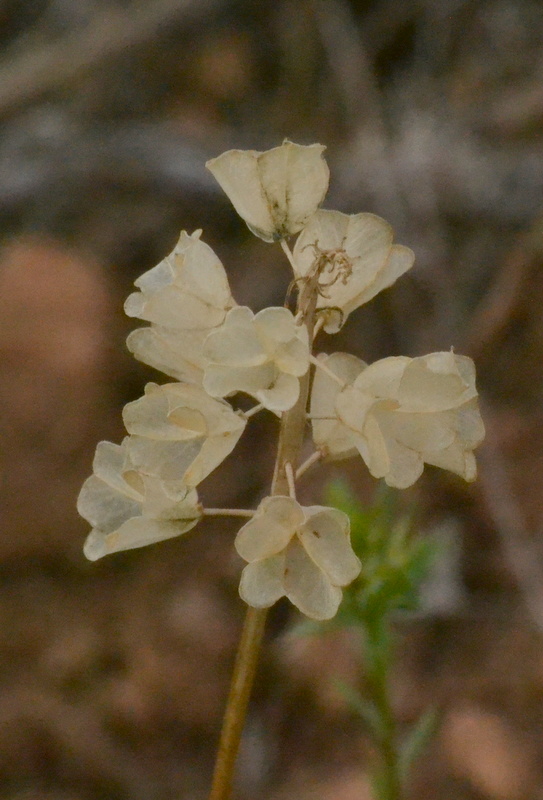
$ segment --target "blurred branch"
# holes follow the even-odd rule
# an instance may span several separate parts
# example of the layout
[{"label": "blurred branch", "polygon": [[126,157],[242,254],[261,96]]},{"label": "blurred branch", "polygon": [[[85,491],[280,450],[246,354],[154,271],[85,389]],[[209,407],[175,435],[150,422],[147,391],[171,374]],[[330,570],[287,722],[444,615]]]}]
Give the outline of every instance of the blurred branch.
[{"label": "blurred branch", "polygon": [[530,276],[538,267],[543,255],[543,215],[539,214],[506,257],[493,282],[473,314],[463,348],[476,360],[491,354],[507,328],[512,322],[516,312],[522,304]]},{"label": "blurred branch", "polygon": [[152,3],[140,2],[126,9],[111,8],[96,17],[84,30],[73,32],[36,50],[27,50],[5,57],[0,64],[0,116],[6,116],[19,108],[37,100],[47,93],[65,86],[109,59],[130,48],[142,45],[156,37],[162,27],[175,23],[188,25],[205,17],[211,11],[223,5],[225,0],[156,0]]},{"label": "blurred branch", "polygon": [[317,27],[331,71],[336,81],[338,92],[344,110],[350,141],[363,144],[366,163],[372,163],[375,174],[379,175],[378,187],[384,205],[390,210],[389,214],[400,226],[405,227],[405,199],[394,171],[393,160],[389,153],[389,138],[383,108],[381,93],[376,80],[374,69],[358,29],[357,21],[348,3],[343,0],[315,0],[312,4]]},{"label": "blurred branch", "polygon": [[498,431],[494,428],[492,412],[487,410],[484,416],[487,429],[486,439],[478,452],[479,470],[479,484],[482,490],[483,498],[500,540],[507,563],[514,577],[530,617],[539,632],[543,634],[543,568],[537,551],[526,528],[523,509],[514,492],[508,474],[504,456],[498,443]]}]

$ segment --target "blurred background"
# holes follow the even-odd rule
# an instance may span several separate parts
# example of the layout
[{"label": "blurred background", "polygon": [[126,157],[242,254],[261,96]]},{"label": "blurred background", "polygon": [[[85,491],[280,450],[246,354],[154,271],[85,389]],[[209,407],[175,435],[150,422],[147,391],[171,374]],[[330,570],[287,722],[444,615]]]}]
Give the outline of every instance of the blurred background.
[{"label": "blurred background", "polygon": [[[427,587],[424,612],[398,626],[401,643],[393,697],[399,721],[408,724],[431,702],[441,709],[443,719],[434,741],[416,768],[411,796],[420,800],[536,800],[543,795],[543,4],[536,0],[0,0],[0,799],[9,800],[199,800],[206,797],[232,661],[244,611],[236,591],[241,562],[232,550],[235,522],[208,522],[184,538],[88,564],[80,551],[89,526],[76,516],[76,498],[99,439],[122,439],[121,407],[141,394],[146,380],[166,380],[132,359],[123,343],[133,324],[121,311],[135,278],[170,252],[181,229],[201,229],[228,269],[236,301],[258,308],[282,302],[289,273],[276,249],[252,237],[204,167],[205,160],[231,147],[265,149],[288,139],[326,144],[332,184],[324,207],[383,215],[417,255],[413,270],[350,319],[339,337],[323,341],[323,349],[348,349],[368,361],[395,354],[414,356],[449,347],[475,358],[488,436],[479,456],[480,478],[474,486],[430,468],[404,501],[416,505],[421,532],[443,538],[445,555]],[[274,800],[368,800],[368,743],[331,681],[351,679],[359,667],[347,634],[331,632],[318,639],[290,635],[297,612],[282,602],[273,610],[240,762],[238,797]],[[255,506],[271,477],[275,420],[260,414],[232,456],[201,488],[209,506]],[[363,501],[370,501],[375,488],[362,463],[353,461],[307,476],[301,499],[318,503],[326,477],[344,475]]]}]

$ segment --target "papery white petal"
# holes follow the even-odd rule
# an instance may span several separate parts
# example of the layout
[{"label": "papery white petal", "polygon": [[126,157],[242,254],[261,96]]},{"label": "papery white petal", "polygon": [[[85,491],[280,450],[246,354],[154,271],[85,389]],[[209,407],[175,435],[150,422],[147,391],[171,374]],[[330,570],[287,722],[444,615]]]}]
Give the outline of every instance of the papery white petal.
[{"label": "papery white petal", "polygon": [[397,400],[401,382],[407,368],[413,359],[399,356],[382,359],[367,366],[356,378],[353,385],[359,391],[377,398]]},{"label": "papery white petal", "polygon": [[302,506],[295,500],[289,496],[275,495],[264,499],[259,506],[258,511],[274,518],[278,523],[292,530],[292,531],[304,522],[305,518],[305,512]]},{"label": "papery white petal", "polygon": [[127,438],[125,438],[120,446],[107,441],[101,441],[97,445],[93,462],[93,470],[94,474],[112,488],[132,498],[138,502],[141,497],[140,492],[132,488],[126,481],[123,475],[125,470],[130,469],[130,465],[127,444]]},{"label": "papery white petal", "polygon": [[222,323],[227,309],[235,305],[231,295],[225,271],[220,261],[210,248],[199,239],[200,231],[190,237],[183,231],[176,248],[163,262],[135,281],[142,291],[130,295],[125,304],[125,311],[128,316],[136,316],[156,324],[175,329],[210,328]]},{"label": "papery white petal", "polygon": [[[454,408],[476,396],[476,391],[474,383],[474,372],[469,363],[471,359],[456,356],[451,352],[440,352],[413,359],[406,368],[401,380],[398,397],[403,409],[411,411],[440,411]],[[463,375],[471,376],[471,384],[466,383]],[[458,370],[461,363],[462,373]]]},{"label": "papery white petal", "polygon": [[390,464],[390,468],[384,477],[387,484],[392,487],[402,489],[408,488],[416,482],[423,472],[424,466],[424,461],[421,454],[392,439],[387,438],[386,441]]},{"label": "papery white petal", "polygon": [[[184,393],[186,397],[184,406],[185,414],[183,421],[177,421],[170,418],[171,409],[170,400],[171,389],[178,384],[169,384],[161,386],[149,382],[145,388],[145,393],[143,397],[126,405],[123,410],[123,418],[127,431],[133,435],[141,436],[155,440],[188,440],[205,436],[209,430],[206,418],[200,404],[205,401],[205,392],[197,387],[190,385],[186,385]],[[195,389],[196,397],[189,389]],[[184,398],[179,398],[180,406]]]},{"label": "papery white petal", "polygon": [[[137,469],[144,474],[157,476],[163,481],[179,481],[188,484],[186,477],[188,471],[200,456],[205,442],[205,437],[200,437],[188,440],[163,440],[133,435],[130,439],[130,455]],[[197,482],[190,485],[197,485]]]},{"label": "papery white petal", "polygon": [[363,434],[368,414],[378,401],[371,395],[358,390],[355,386],[347,386],[337,394],[335,401],[335,407],[339,420],[348,428],[352,431],[358,434]]},{"label": "papery white petal", "polygon": [[98,527],[107,533],[115,530],[127,520],[141,513],[141,499],[139,502],[127,494],[121,492],[94,475],[92,475],[84,482],[78,498],[77,507],[78,513],[94,527]]},{"label": "papery white petal", "polygon": [[457,474],[469,482],[475,481],[477,474],[477,468],[474,454],[469,450],[464,449],[459,442],[455,442],[447,448],[440,451],[428,451],[424,453],[425,462],[431,465],[445,469]]},{"label": "papery white petal", "polygon": [[204,350],[204,356],[208,362],[217,363],[223,366],[240,367],[249,367],[261,365],[266,362],[267,358],[266,352],[258,337],[254,322],[252,317],[242,313],[241,308],[236,308],[226,316],[223,325],[211,332],[205,341]]},{"label": "papery white petal", "polygon": [[86,539],[84,546],[84,553],[88,560],[94,561],[106,555],[125,550],[134,549],[181,535],[195,526],[199,520],[195,519],[188,521],[170,521],[158,520],[146,517],[136,517],[128,520],[113,532],[108,533],[98,530],[93,530]]},{"label": "papery white petal", "polygon": [[257,334],[269,353],[273,353],[276,348],[281,344],[289,342],[292,338],[296,336],[297,329],[292,312],[288,309],[283,307],[268,307],[263,309],[254,316],[254,323]]},{"label": "papery white petal", "polygon": [[280,371],[298,377],[304,376],[309,368],[309,349],[307,328],[303,325],[297,337],[282,345],[275,351],[274,357],[274,361]]},{"label": "papery white petal", "polygon": [[254,517],[239,530],[235,542],[235,546],[239,554],[247,561],[259,560],[275,554],[285,548],[294,534],[296,529],[304,520],[304,514],[298,503],[289,497],[275,496],[264,500],[260,505]]},{"label": "papery white petal", "polygon": [[402,245],[393,245],[389,251],[388,256],[375,276],[374,280],[354,297],[345,302],[344,311],[345,317],[362,305],[368,302],[379,293],[388,288],[395,283],[397,279],[407,272],[414,264],[415,255],[411,249]]},{"label": "papery white petal", "polygon": [[377,478],[382,478],[389,472],[391,467],[389,450],[387,446],[387,442],[376,419],[373,415],[368,414],[365,420],[363,430],[363,434],[358,437],[356,441],[357,449],[372,475]]},{"label": "papery white petal", "polygon": [[213,329],[175,330],[155,325],[149,327],[136,329],[130,333],[127,339],[127,347],[137,359],[168,375],[177,380],[201,385],[205,363],[203,355],[203,345],[208,335]]},{"label": "papery white petal", "polygon": [[210,161],[206,164],[231,201],[238,213],[257,236],[270,242],[297,232],[303,227],[322,201],[328,187],[329,171],[322,155],[325,148],[321,145],[301,146],[285,141],[281,146],[265,152],[231,150]]},{"label": "papery white petal", "polygon": [[456,410],[455,421],[455,429],[459,440],[465,448],[472,449],[479,445],[483,440],[485,435],[485,428],[478,406],[477,399],[473,399],[462,405]]},{"label": "papery white petal", "polygon": [[308,555],[298,539],[293,539],[285,551],[285,563],[284,586],[286,596],[304,614],[314,619],[321,620],[332,618],[336,613],[342,598],[341,589],[333,585],[325,574]]},{"label": "papery white petal", "polygon": [[240,596],[248,605],[258,608],[263,608],[271,606],[284,595],[283,579],[285,566],[285,556],[284,552],[268,558],[250,563],[243,569],[239,589]]},{"label": "papery white petal", "polygon": [[155,476],[142,475],[142,482],[145,488],[145,495],[142,510],[144,516],[165,520],[173,520],[180,522],[187,523],[194,519],[198,520],[202,515],[201,508],[198,502],[198,496],[196,490],[180,483],[163,481]]},{"label": "papery white petal", "polygon": [[409,448],[423,453],[427,450],[439,450],[448,447],[455,440],[455,411],[451,411],[427,413],[416,413],[406,412],[402,409],[389,411],[376,411],[375,416],[382,430],[386,432],[387,437],[392,438]]},{"label": "papery white petal", "polygon": [[[337,417],[336,406],[336,398],[341,388],[326,372],[317,368],[314,375],[310,411],[312,417],[329,417],[332,419],[312,419],[313,437],[316,446],[336,458],[344,458],[354,455],[356,451],[351,430],[344,425]],[[364,368],[366,364],[351,354],[343,353],[335,353],[329,356],[322,354],[317,357],[327,368],[347,384],[352,383]]]},{"label": "papery white petal", "polygon": [[204,376],[203,387],[211,397],[225,397],[239,391],[256,396],[262,387],[272,386],[277,373],[273,364],[269,362],[259,366],[240,368],[211,364],[207,366]]},{"label": "papery white petal", "polygon": [[281,412],[286,411],[293,407],[298,400],[300,387],[299,379],[291,375],[283,373],[278,373],[274,382],[267,388],[254,392],[254,396],[268,409],[275,412]]},{"label": "papery white petal", "polygon": [[148,475],[155,475],[164,480],[178,480],[190,486],[195,486],[220,464],[234,448],[246,424],[246,420],[232,410],[228,403],[212,398],[201,388],[190,384],[167,384],[163,386],[147,385],[145,397],[125,407],[124,414],[125,425],[131,434],[128,446],[130,457],[138,470]]},{"label": "papery white petal", "polygon": [[361,563],[353,551],[350,542],[350,524],[348,516],[344,513],[337,509],[314,506],[305,509],[306,515],[306,523],[298,530],[298,536],[306,552],[320,569],[325,572],[332,584],[336,586],[346,586],[360,573]]}]

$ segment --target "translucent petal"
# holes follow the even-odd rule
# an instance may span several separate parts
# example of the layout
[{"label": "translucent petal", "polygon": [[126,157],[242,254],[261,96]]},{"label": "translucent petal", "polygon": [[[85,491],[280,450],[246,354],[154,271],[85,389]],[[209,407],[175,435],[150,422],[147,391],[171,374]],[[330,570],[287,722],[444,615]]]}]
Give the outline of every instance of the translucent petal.
[{"label": "translucent petal", "polygon": [[341,589],[332,585],[328,578],[308,555],[305,550],[297,539],[293,539],[285,552],[284,590],[287,597],[301,612],[314,619],[321,620],[332,618],[336,613],[342,598]]},{"label": "translucent petal", "polygon": [[213,437],[210,437],[206,439],[199,453],[188,470],[183,474],[182,479],[188,486],[196,486],[210,474],[215,469],[219,466],[234,449],[245,427],[245,423],[239,418],[241,424],[236,428]]},{"label": "translucent petal", "polygon": [[390,470],[390,458],[389,449],[385,438],[376,419],[372,414],[368,414],[364,424],[363,435],[357,439],[357,447],[371,474],[377,478],[383,478]]},{"label": "translucent petal", "polygon": [[412,360],[406,357],[388,357],[390,358],[381,359],[371,364],[364,369],[356,379],[354,383],[355,388],[376,398],[397,399],[399,391],[400,384],[406,369]]},{"label": "translucent petal", "polygon": [[141,504],[128,495],[123,493],[107,484],[93,474],[83,484],[77,502],[78,513],[94,527],[99,528],[105,532],[110,532],[115,530],[127,520],[141,513]]},{"label": "translucent petal", "polygon": [[127,438],[125,438],[120,446],[107,441],[99,442],[96,448],[95,455],[93,462],[93,470],[94,474],[112,488],[130,497],[136,501],[141,500],[141,494],[127,483],[123,476],[123,472],[127,467],[128,452],[127,447]]},{"label": "translucent petal", "polygon": [[347,386],[336,395],[335,402],[335,409],[340,421],[352,431],[359,434],[363,433],[367,415],[376,402],[375,398],[370,395],[359,390],[353,386]]},{"label": "translucent petal", "polygon": [[[341,387],[326,372],[317,368],[314,375],[310,411],[312,417],[329,417],[333,419],[312,419],[313,437],[316,446],[320,449],[325,449],[332,457],[348,457],[357,453],[354,445],[352,431],[336,418],[335,401]],[[348,384],[352,383],[365,366],[364,362],[349,353],[335,353],[329,356],[322,354],[318,357],[327,367],[343,381]]]},{"label": "translucent petal", "polygon": [[120,551],[137,548],[181,535],[195,526],[198,520],[183,521],[179,522],[159,520],[146,517],[137,517],[128,520],[113,532],[107,533],[97,530],[91,531],[84,544],[84,554],[89,560],[94,561],[106,555]]},{"label": "translucent petal", "polygon": [[[402,378],[398,394],[398,398],[403,408],[410,411],[440,411],[453,408],[475,396],[476,392],[474,384],[468,386],[459,371],[455,355],[451,352],[440,352],[417,358],[411,360],[406,368]],[[465,371],[465,358],[463,366]]]},{"label": "translucent petal", "polygon": [[235,542],[235,547],[240,556],[249,562],[259,560],[276,554],[284,549],[292,537],[294,531],[284,527],[271,518],[265,515],[257,515],[239,530]]},{"label": "translucent petal", "polygon": [[475,458],[472,452],[462,448],[461,442],[455,442],[447,448],[439,451],[427,451],[424,455],[425,460],[428,464],[445,469],[459,475],[467,481],[471,482],[475,480],[477,475],[477,470]]},{"label": "translucent petal", "polygon": [[273,383],[267,388],[254,392],[254,396],[268,409],[275,412],[281,412],[286,411],[293,407],[297,401],[299,396],[300,384],[299,379],[291,375],[284,373],[279,373]]},{"label": "translucent petal", "polygon": [[273,364],[269,362],[261,366],[238,368],[212,364],[206,367],[203,384],[205,390],[213,397],[224,397],[238,391],[245,392],[254,396],[261,388],[272,385],[277,372]]},{"label": "translucent petal", "polygon": [[200,231],[190,237],[184,231],[175,249],[164,261],[144,275],[135,283],[142,291],[130,295],[125,304],[125,311],[128,316],[137,316],[150,322],[175,329],[210,328],[222,323],[227,309],[235,305],[231,296],[225,271],[220,261],[210,248],[199,239]]},{"label": "translucent petal", "polygon": [[167,384],[162,387],[167,394],[169,407],[168,414],[168,419],[180,426],[182,417],[179,412],[186,408],[201,413],[206,421],[205,431],[207,436],[218,436],[235,431],[242,431],[246,423],[232,408],[226,401],[210,397],[201,387],[180,383],[175,384]]},{"label": "translucent petal", "polygon": [[141,289],[141,293],[135,293],[138,300],[145,301],[145,295],[153,293],[162,289],[171,284],[174,278],[174,271],[167,258],[157,265],[144,273],[134,281],[134,285]]},{"label": "translucent petal", "polygon": [[297,330],[292,313],[289,309],[282,307],[269,307],[262,310],[255,315],[254,322],[259,338],[265,346],[269,353],[273,353],[279,344],[289,342],[296,334]]},{"label": "translucent petal", "polygon": [[[131,457],[138,470],[145,474],[154,475],[166,481],[182,481],[188,485],[187,474],[201,454],[205,441],[204,437],[188,440],[160,440],[132,435],[129,444]],[[218,458],[216,466],[222,459]],[[197,481],[189,485],[197,485]]]},{"label": "translucent petal", "polygon": [[476,400],[476,398],[464,404],[457,409],[455,419],[455,429],[459,440],[465,448],[473,449],[483,441],[485,434],[485,429]]},{"label": "translucent petal", "polygon": [[[131,434],[141,436],[155,440],[188,440],[206,435],[208,430],[205,416],[198,408],[193,398],[188,406],[193,412],[188,427],[184,427],[169,418],[170,408],[168,390],[173,384],[162,386],[154,384],[146,384],[144,397],[126,405],[123,410],[123,418],[127,431]],[[197,389],[201,396],[197,399],[203,400],[204,391],[197,387],[189,386],[187,388]]]},{"label": "translucent petal", "polygon": [[409,448],[422,453],[426,450],[439,450],[449,446],[455,439],[455,419],[456,413],[452,411],[429,413],[417,413],[405,412],[401,409],[393,411],[378,411],[374,412],[381,428],[386,434],[387,438],[392,438]]},{"label": "translucent petal", "polygon": [[301,146],[285,141],[281,146],[262,153],[254,151],[231,150],[212,160],[206,164],[232,202],[236,210],[255,234],[266,241],[273,241],[299,231],[321,203],[328,187],[329,171],[322,155],[325,148],[321,145]]},{"label": "translucent petal", "polygon": [[385,482],[390,486],[395,488],[404,489],[409,487],[415,483],[422,474],[424,467],[424,461],[420,453],[406,447],[400,443],[387,439],[387,446],[389,454],[390,464],[390,468],[385,477]]},{"label": "translucent petal", "polygon": [[353,311],[362,305],[368,302],[380,292],[385,289],[390,287],[400,277],[412,267],[414,263],[415,256],[412,250],[407,247],[400,245],[394,245],[390,248],[387,259],[383,263],[372,282],[355,296],[350,299],[345,303],[344,310],[345,318]]},{"label": "translucent petal", "polygon": [[338,586],[344,586],[351,582],[359,573],[361,568],[360,561],[353,552],[350,542],[350,526],[348,516],[339,510],[315,506],[305,509],[307,521],[298,531],[298,536],[307,553],[319,568],[324,571],[333,585]]},{"label": "translucent petal", "polygon": [[235,545],[238,552],[245,560],[251,561],[266,558],[285,548],[299,526],[303,524],[305,517],[302,507],[292,498],[285,496],[272,496],[264,499],[259,506],[253,518],[241,528],[236,538]]},{"label": "translucent petal", "polygon": [[189,521],[202,517],[201,507],[198,503],[197,492],[178,482],[176,491],[172,489],[174,484],[162,481],[158,477],[142,475],[145,492],[145,496],[142,508],[142,515],[164,520]]},{"label": "translucent petal", "polygon": [[264,608],[273,605],[278,599],[284,595],[283,578],[285,557],[283,552],[272,557],[248,564],[242,572],[239,590],[240,597],[249,605],[258,608]]},{"label": "translucent petal", "polygon": [[130,333],[127,339],[127,347],[137,359],[178,380],[201,385],[203,377],[203,370],[205,363],[203,355],[203,346],[205,340],[212,329],[192,330],[175,330],[159,326],[153,325],[146,328],[139,328]]},{"label": "translucent petal", "polygon": [[298,331],[297,336],[289,341],[283,344],[275,351],[274,358],[274,362],[280,371],[284,372],[297,377],[304,376],[309,368],[309,349],[307,328],[303,325]]},{"label": "translucent petal", "polygon": [[240,313],[240,309],[236,308],[227,316],[223,325],[211,332],[205,342],[204,349],[204,356],[211,363],[234,367],[249,367],[263,364],[267,359],[267,354],[258,337],[255,321]]}]

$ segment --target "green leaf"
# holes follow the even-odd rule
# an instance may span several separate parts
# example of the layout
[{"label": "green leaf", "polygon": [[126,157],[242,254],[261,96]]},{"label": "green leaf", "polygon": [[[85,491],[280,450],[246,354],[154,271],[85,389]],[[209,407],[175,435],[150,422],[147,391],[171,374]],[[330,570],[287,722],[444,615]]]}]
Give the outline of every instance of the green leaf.
[{"label": "green leaf", "polygon": [[381,742],[386,734],[385,726],[378,707],[371,700],[367,700],[358,690],[339,680],[334,680],[333,684],[345,701],[350,710],[360,717],[371,735],[377,742]]},{"label": "green leaf", "polygon": [[399,760],[399,770],[403,780],[406,780],[409,773],[413,765],[436,732],[439,725],[441,716],[437,707],[430,708],[421,715],[403,743],[400,751]]}]

